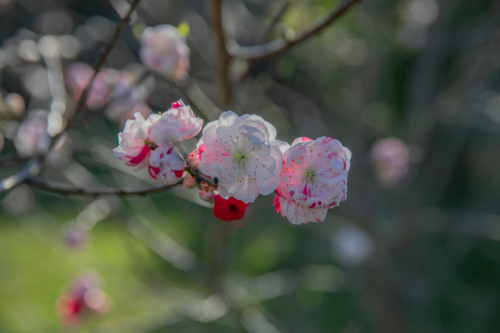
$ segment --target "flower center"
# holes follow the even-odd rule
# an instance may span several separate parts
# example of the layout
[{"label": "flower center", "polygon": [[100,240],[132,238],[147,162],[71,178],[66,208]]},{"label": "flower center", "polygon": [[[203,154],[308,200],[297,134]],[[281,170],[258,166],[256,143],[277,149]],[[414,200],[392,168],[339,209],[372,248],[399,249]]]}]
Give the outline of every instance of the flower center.
[{"label": "flower center", "polygon": [[154,150],[159,146],[157,145],[153,142],[151,140],[147,139],[148,140],[144,140],[144,145],[148,147],[150,149]]},{"label": "flower center", "polygon": [[310,182],[314,182],[317,178],[318,177],[317,172],[315,169],[310,169],[308,168],[304,171],[303,176],[303,181],[310,183]]},{"label": "flower center", "polygon": [[246,159],[245,152],[243,150],[239,150],[235,152],[234,157],[233,157],[235,162],[239,164],[244,164],[244,163]]}]

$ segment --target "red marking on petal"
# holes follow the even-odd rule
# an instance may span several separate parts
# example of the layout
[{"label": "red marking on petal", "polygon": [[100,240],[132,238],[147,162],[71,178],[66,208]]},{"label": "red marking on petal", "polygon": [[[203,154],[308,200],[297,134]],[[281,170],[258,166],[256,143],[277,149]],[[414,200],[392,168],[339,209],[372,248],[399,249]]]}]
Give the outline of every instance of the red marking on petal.
[{"label": "red marking on petal", "polygon": [[156,179],[156,177],[159,173],[160,172],[160,168],[156,167],[149,166],[148,169],[148,171],[151,177],[155,179]]},{"label": "red marking on petal", "polygon": [[134,166],[139,164],[142,162],[149,152],[149,148],[147,146],[143,146],[143,147],[139,153],[139,154],[133,157],[131,156],[127,156],[125,157],[130,158],[128,162],[126,163],[130,166]]},{"label": "red marking on petal", "polygon": [[182,107],[182,105],[179,101],[177,101],[173,103],[172,102],[171,109],[176,109]]},{"label": "red marking on petal", "polygon": [[309,194],[308,193],[307,185],[305,185],[303,191],[301,192],[305,195]]},{"label": "red marking on petal", "polygon": [[180,178],[181,176],[182,178],[182,175],[184,171],[185,170],[172,170],[176,177]]}]

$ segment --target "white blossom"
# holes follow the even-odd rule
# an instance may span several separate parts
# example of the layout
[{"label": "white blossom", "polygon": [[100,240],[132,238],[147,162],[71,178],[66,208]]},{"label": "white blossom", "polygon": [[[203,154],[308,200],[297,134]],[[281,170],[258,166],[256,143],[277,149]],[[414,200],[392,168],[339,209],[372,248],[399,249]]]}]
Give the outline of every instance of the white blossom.
[{"label": "white blossom", "polygon": [[230,110],[222,113],[218,120],[208,123],[202,133],[202,139],[206,148],[203,152],[199,168],[201,172],[217,180],[219,194],[225,199],[233,197],[246,203],[253,202],[259,194],[267,195],[273,192],[278,185],[283,157],[279,147],[283,142],[275,140],[277,132],[273,125],[256,115],[244,115],[240,117]]}]

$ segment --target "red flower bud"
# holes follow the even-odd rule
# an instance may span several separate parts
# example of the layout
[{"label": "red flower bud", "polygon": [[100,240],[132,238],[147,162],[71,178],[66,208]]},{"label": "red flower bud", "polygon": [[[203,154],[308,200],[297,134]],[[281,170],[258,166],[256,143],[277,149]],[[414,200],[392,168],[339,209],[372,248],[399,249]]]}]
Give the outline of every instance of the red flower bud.
[{"label": "red flower bud", "polygon": [[229,222],[240,219],[244,216],[245,210],[248,205],[242,201],[239,200],[232,197],[226,200],[219,195],[215,195],[214,200],[214,204],[213,211],[215,216],[220,220]]}]

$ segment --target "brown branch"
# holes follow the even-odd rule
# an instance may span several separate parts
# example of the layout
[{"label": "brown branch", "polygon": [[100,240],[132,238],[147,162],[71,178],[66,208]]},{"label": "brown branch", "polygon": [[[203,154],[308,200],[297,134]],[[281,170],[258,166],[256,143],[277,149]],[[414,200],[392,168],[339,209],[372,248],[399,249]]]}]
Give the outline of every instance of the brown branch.
[{"label": "brown branch", "polygon": [[175,186],[183,184],[183,179],[181,179],[176,183],[171,185],[151,186],[137,189],[129,188],[107,188],[103,189],[79,188],[56,182],[41,180],[32,178],[28,178],[25,183],[48,190],[60,192],[68,194],[80,194],[94,196],[102,196],[115,195],[119,196],[128,195],[144,195],[167,190]]},{"label": "brown branch", "polygon": [[127,24],[132,13],[141,0],[134,0],[127,14],[122,19],[118,25],[111,41],[106,48],[95,68],[95,73],[80,97],[74,112],[69,116],[65,128],[60,132],[52,137],[51,141],[45,153],[31,159],[22,170],[12,176],[2,180],[0,183],[0,194],[17,186],[25,182],[31,177],[38,173],[45,158],[65,132],[65,131],[71,124],[84,105],[91,86],[96,77],[117,41],[123,29]]},{"label": "brown branch", "polygon": [[298,44],[319,33],[334,22],[353,6],[362,0],[348,0],[346,1],[342,1],[340,5],[329,14],[312,25],[297,32],[295,37],[290,39],[282,38],[265,44],[252,46],[242,46],[232,45],[229,51],[232,57],[246,60],[250,62],[256,62],[279,54],[288,50]]},{"label": "brown branch", "polygon": [[221,81],[223,99],[222,103],[223,109],[228,108],[231,101],[231,89],[229,81],[229,68],[231,60],[231,56],[227,49],[222,18],[222,5],[221,0],[207,0],[208,3],[212,27],[217,38],[219,69],[219,74]]}]

